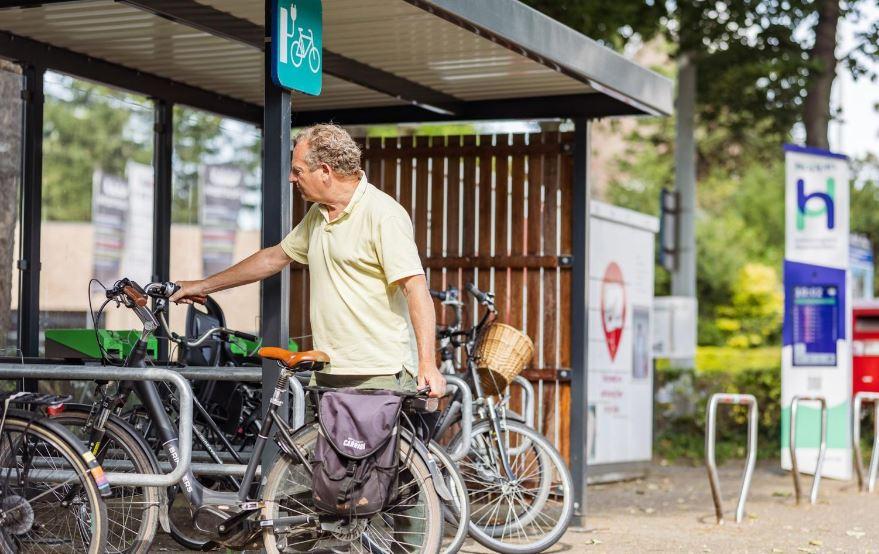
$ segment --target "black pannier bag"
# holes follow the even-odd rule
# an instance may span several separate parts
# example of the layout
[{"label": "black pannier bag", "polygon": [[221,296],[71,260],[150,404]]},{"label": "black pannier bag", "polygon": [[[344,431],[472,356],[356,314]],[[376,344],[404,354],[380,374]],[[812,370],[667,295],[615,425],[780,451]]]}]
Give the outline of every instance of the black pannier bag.
[{"label": "black pannier bag", "polygon": [[316,509],[329,514],[352,516],[365,516],[378,513],[392,501],[396,492],[399,467],[399,421],[402,403],[402,397],[386,392],[366,392],[348,388],[322,393],[318,408],[319,431],[311,464],[313,472],[313,498]]}]

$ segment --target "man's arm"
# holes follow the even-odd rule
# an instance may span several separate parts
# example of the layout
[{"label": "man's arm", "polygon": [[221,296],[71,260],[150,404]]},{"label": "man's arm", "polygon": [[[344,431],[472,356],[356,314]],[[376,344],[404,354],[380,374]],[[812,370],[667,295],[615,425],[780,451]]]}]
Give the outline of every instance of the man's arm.
[{"label": "man's arm", "polygon": [[411,321],[415,332],[419,363],[418,372],[418,387],[429,385],[431,389],[430,397],[441,397],[445,392],[446,384],[445,379],[437,367],[435,356],[435,343],[436,321],[434,308],[424,274],[402,278],[396,282],[406,296]]},{"label": "man's arm", "polygon": [[281,271],[284,267],[291,263],[291,259],[278,244],[261,250],[225,270],[204,279],[196,281],[179,281],[178,284],[181,288],[169,300],[176,302],[189,303],[212,293],[262,280]]}]

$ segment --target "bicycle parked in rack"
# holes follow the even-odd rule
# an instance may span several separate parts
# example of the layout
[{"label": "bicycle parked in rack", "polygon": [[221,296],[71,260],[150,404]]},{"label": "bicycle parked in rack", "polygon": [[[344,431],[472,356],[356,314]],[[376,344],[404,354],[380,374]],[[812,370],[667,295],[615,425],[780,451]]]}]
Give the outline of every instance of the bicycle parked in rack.
[{"label": "bicycle parked in rack", "polygon": [[457,397],[438,425],[437,437],[448,436],[460,419],[462,410],[476,410],[476,419],[468,438],[457,434],[449,442],[451,452],[459,449],[463,440],[467,444],[466,454],[459,462],[471,500],[470,534],[481,544],[498,552],[515,554],[541,552],[557,542],[568,528],[573,512],[573,483],[570,473],[558,451],[539,433],[508,413],[509,393],[500,386],[494,387],[498,394],[489,394],[485,389],[486,378],[481,375],[477,348],[479,340],[496,318],[493,293],[481,291],[470,282],[465,289],[485,310],[478,323],[467,329],[461,328],[463,304],[455,287],[442,291],[431,291],[431,295],[453,310],[454,318],[451,324],[438,329],[443,373],[452,374],[460,371],[456,361],[461,359],[466,377],[473,390],[473,406],[467,406]]},{"label": "bicycle parked in rack", "polygon": [[[109,526],[107,508],[102,497],[110,494],[110,489],[99,463],[86,447],[63,426],[47,418],[40,409],[60,410],[69,397],[21,392],[0,394],[3,410],[0,419],[0,543],[0,553],[26,552],[105,553]],[[10,409],[11,404],[30,407],[31,411]]]},{"label": "bicycle parked in rack", "polygon": [[[296,372],[317,370],[329,361],[325,354],[317,351],[294,353],[279,349],[262,349],[263,357],[277,360],[282,369],[243,476],[236,492],[209,490],[189,470],[181,480],[180,491],[190,508],[194,527],[218,544],[231,548],[251,548],[261,543],[268,552],[303,552],[318,548],[333,548],[337,545],[348,545],[352,551],[434,553],[440,550],[444,516],[440,502],[440,493],[447,502],[454,500],[445,485],[446,480],[425,445],[411,432],[404,432],[400,447],[401,464],[395,501],[376,516],[368,518],[326,516],[310,506],[311,482],[310,463],[317,427],[309,424],[297,430],[276,415],[280,400],[287,391],[287,382]],[[136,394],[148,414],[171,467],[176,467],[178,438],[155,385],[151,382],[119,382],[115,393],[94,404],[82,429],[98,459],[128,452],[147,460],[136,471],[158,471],[158,460],[143,438],[131,437],[132,426],[118,418],[132,393]],[[176,289],[174,283],[154,283],[142,288],[132,281],[123,278],[107,291],[107,303],[114,302],[134,311],[144,325],[141,335],[124,364],[130,367],[144,367],[146,354],[146,340],[160,325],[156,315],[160,308],[147,309],[148,298],[167,300]],[[114,547],[119,551],[147,552],[155,531],[155,520],[140,517],[135,541],[117,541]],[[268,440],[276,441],[280,452],[260,486],[255,480],[256,471]],[[168,503],[142,501],[150,494],[161,495],[164,491],[144,486],[131,508],[135,511],[145,506],[161,515]],[[404,394],[405,410],[411,412],[424,409],[425,397]],[[128,449],[108,449],[102,445],[127,443]],[[116,460],[122,466],[136,467],[134,459]]]}]

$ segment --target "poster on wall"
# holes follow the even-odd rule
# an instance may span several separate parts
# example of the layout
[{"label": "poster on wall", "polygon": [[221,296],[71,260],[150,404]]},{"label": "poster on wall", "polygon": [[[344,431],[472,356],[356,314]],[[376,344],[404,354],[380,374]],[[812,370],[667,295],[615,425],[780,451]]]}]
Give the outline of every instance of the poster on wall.
[{"label": "poster on wall", "polygon": [[654,239],[658,226],[657,218],[593,201],[590,225],[590,287],[587,448],[590,476],[602,472],[601,465],[618,470],[627,464],[648,462],[652,456],[652,408],[653,381],[651,340],[652,335],[651,322],[654,276]]},{"label": "poster on wall", "polygon": [[126,224],[125,239],[120,271],[121,275],[141,283],[148,283],[152,278],[153,211],[154,172],[151,166],[129,161],[126,165],[126,173],[129,190],[129,206]]},{"label": "poster on wall", "polygon": [[[820,395],[826,397],[828,409],[827,449],[822,475],[846,480],[851,477],[852,462],[850,442],[850,406],[851,386],[850,347],[851,291],[848,285],[850,252],[849,219],[849,173],[847,157],[841,155],[811,148],[785,146],[786,186],[785,190],[786,242],[784,269],[785,308],[783,321],[781,454],[782,468],[790,469],[790,403],[796,395]],[[817,458],[820,436],[820,410],[817,403],[801,403],[798,412],[796,445],[799,468],[805,473],[813,473]]]},{"label": "poster on wall", "polygon": [[92,221],[94,236],[93,277],[109,286],[120,277],[120,266],[124,245],[127,219],[129,207],[129,186],[125,179],[96,170],[93,174],[92,203]]},{"label": "poster on wall", "polygon": [[228,268],[234,260],[234,250],[242,195],[244,191],[244,172],[239,168],[228,165],[204,165],[199,170],[200,212],[199,220],[202,232],[202,255],[204,276],[208,276]]}]

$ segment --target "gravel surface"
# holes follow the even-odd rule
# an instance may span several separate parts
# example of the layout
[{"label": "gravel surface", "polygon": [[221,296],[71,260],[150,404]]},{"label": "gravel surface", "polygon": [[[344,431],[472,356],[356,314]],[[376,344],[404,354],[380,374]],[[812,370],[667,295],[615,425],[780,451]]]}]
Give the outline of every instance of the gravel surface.
[{"label": "gravel surface", "polygon": [[[584,528],[570,529],[560,543],[548,551],[570,553],[629,552],[767,552],[772,553],[879,552],[879,491],[870,495],[859,493],[855,483],[822,479],[817,505],[795,505],[792,480],[789,473],[780,471],[777,463],[764,463],[756,468],[743,524],[734,524],[734,513],[741,473],[741,465],[732,464],[719,468],[727,523],[716,525],[707,476],[704,467],[664,466],[655,464],[646,478],[628,482],[593,486],[589,487],[588,516]],[[160,532],[154,551],[178,551],[171,540]],[[489,552],[471,541],[461,551],[466,554]],[[804,476],[804,488],[811,487],[811,476]]]}]

